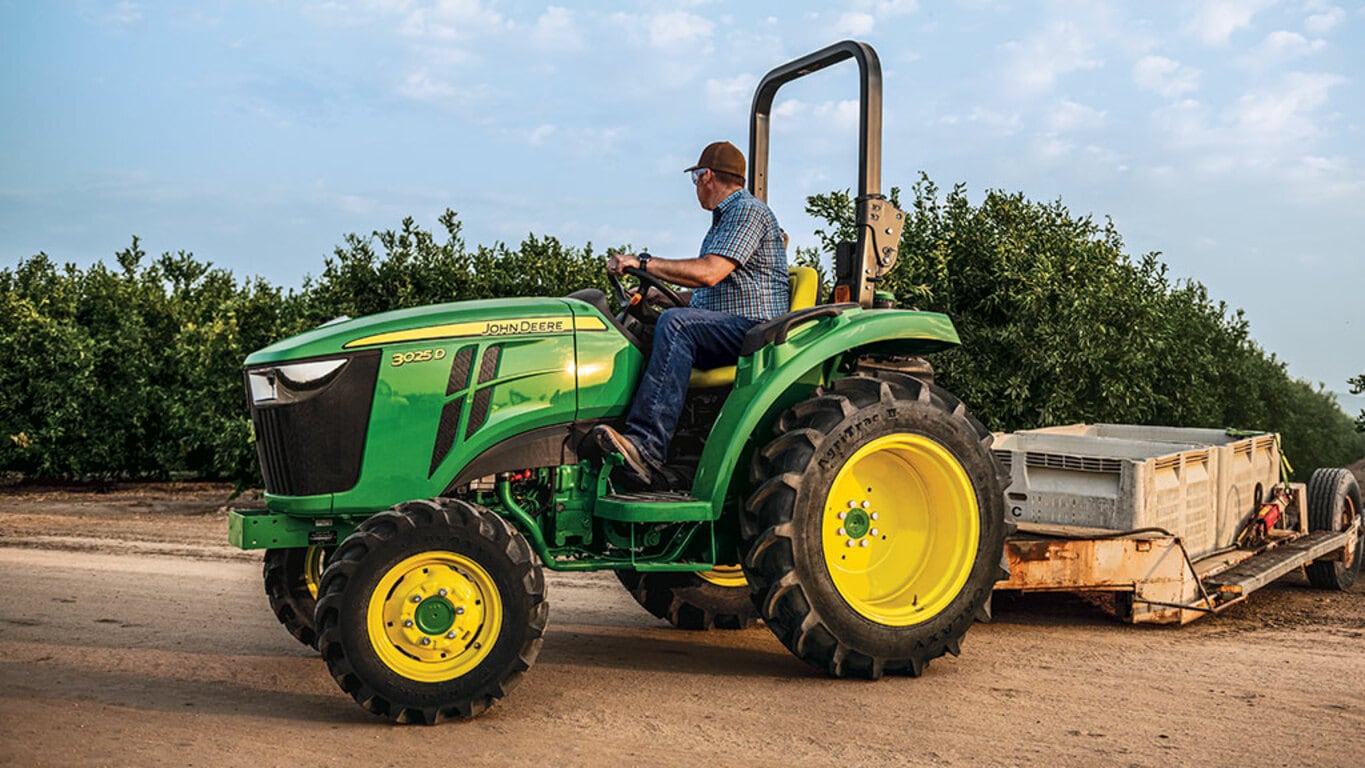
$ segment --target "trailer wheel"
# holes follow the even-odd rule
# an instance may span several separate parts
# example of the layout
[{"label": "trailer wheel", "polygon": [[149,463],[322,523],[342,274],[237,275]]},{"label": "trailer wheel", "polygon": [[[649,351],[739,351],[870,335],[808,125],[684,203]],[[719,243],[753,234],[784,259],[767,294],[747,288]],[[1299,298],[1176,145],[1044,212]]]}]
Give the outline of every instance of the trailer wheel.
[{"label": "trailer wheel", "polygon": [[743,629],[753,625],[757,615],[740,565],[730,565],[703,572],[656,572],[642,573],[630,570],[617,570],[617,577],[638,603],[654,616],[666,620],[677,628],[690,630]]},{"label": "trailer wheel", "polygon": [[263,580],[271,608],[278,620],[293,637],[305,645],[314,648],[318,647],[314,617],[321,575],[329,548],[318,546],[305,547],[267,550],[264,557]]},{"label": "trailer wheel", "polygon": [[1349,470],[1337,468],[1325,468],[1314,471],[1308,486],[1308,519],[1310,531],[1343,531],[1355,526],[1355,534],[1341,553],[1309,564],[1304,568],[1309,582],[1320,589],[1347,590],[1354,584],[1360,573],[1365,553],[1365,523],[1361,519],[1361,493],[1355,477]]},{"label": "trailer wheel", "polygon": [[778,422],[777,437],[754,456],[754,485],[741,526],[748,552],[743,566],[761,617],[793,654],[837,677],[879,678],[886,673],[920,674],[930,661],[946,653],[959,654],[960,641],[991,595],[994,582],[1006,575],[1000,565],[1004,538],[1003,470],[988,449],[992,437],[955,397],[938,387],[899,373],[844,377],[786,412]]},{"label": "trailer wheel", "polygon": [[365,709],[399,723],[435,723],[448,718],[475,716],[508,694],[534,662],[540,648],[548,614],[543,573],[525,539],[501,517],[481,507],[458,500],[411,501],[369,518],[335,550],[323,575],[317,613],[320,650],[335,681]]}]

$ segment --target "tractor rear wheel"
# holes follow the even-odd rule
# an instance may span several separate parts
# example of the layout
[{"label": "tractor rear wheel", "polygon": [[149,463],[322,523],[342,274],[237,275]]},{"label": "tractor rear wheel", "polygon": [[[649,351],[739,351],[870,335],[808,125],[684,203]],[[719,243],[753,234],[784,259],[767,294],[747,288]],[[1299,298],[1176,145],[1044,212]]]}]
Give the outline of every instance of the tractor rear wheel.
[{"label": "tractor rear wheel", "polygon": [[757,616],[742,569],[737,565],[718,567],[706,572],[642,572],[624,570],[616,571],[618,578],[638,603],[653,615],[669,622],[675,627],[692,630],[727,629],[743,629],[753,625]]},{"label": "tractor rear wheel", "polygon": [[1003,490],[1008,478],[989,450],[991,435],[954,396],[942,389],[901,373],[882,372],[840,379],[789,410],[779,419],[776,438],[754,455],[753,486],[741,523],[748,552],[743,566],[761,617],[794,655],[835,676],[877,679],[888,672],[919,676],[933,658],[959,651],[961,638],[984,609],[995,581],[1007,575],[1001,565],[1005,528]]},{"label": "tractor rear wheel", "polygon": [[1311,477],[1308,487],[1308,520],[1310,531],[1343,531],[1355,526],[1355,534],[1341,552],[1308,564],[1305,569],[1309,583],[1318,588],[1344,591],[1351,588],[1360,574],[1365,551],[1365,521],[1361,520],[1361,493],[1357,480],[1349,470],[1338,468],[1317,469]]},{"label": "tractor rear wheel", "polygon": [[263,581],[272,610],[280,622],[295,639],[307,646],[316,648],[317,644],[314,615],[323,566],[330,548],[318,546],[267,550],[264,557]]},{"label": "tractor rear wheel", "polygon": [[475,716],[508,694],[534,662],[540,648],[548,614],[543,573],[528,543],[509,523],[487,509],[458,500],[409,501],[368,519],[335,550],[323,574],[317,616],[320,651],[338,685],[369,711],[400,723],[435,723],[448,718]]}]

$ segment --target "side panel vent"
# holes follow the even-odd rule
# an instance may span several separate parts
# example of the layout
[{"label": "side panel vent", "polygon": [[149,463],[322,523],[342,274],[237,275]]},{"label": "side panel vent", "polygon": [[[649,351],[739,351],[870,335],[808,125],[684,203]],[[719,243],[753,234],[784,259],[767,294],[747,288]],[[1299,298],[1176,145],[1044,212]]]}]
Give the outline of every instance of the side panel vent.
[{"label": "side panel vent", "polygon": [[501,346],[490,346],[485,350],[480,362],[477,389],[474,395],[470,414],[465,433],[465,440],[473,435],[485,422],[489,413],[492,391],[492,387],[486,385],[495,378],[501,350]]},{"label": "side panel vent", "polygon": [[465,397],[459,397],[445,404],[442,411],[432,456],[429,472],[429,478],[433,475],[440,464],[450,452],[457,434],[460,417],[464,406]]}]

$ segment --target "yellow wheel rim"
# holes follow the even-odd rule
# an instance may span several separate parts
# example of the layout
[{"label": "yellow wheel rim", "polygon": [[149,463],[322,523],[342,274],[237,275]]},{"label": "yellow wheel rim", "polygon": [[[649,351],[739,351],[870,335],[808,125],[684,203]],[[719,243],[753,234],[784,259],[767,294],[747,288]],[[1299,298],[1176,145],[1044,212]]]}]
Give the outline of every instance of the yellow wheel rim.
[{"label": "yellow wheel rim", "polygon": [[747,582],[740,565],[717,565],[711,571],[698,572],[697,575],[705,581],[722,587],[739,588],[745,587]]},{"label": "yellow wheel rim", "polygon": [[836,590],[857,613],[881,625],[908,626],[928,620],[943,611],[966,584],[974,561],[980,534],[978,506],[971,480],[957,459],[937,442],[915,434],[894,434],[875,439],[860,448],[841,468],[831,487],[823,513],[821,533],[824,558]]},{"label": "yellow wheel rim", "polygon": [[432,683],[443,682],[465,675],[477,667],[490,654],[503,622],[503,608],[500,593],[488,572],[471,558],[453,552],[433,551],[411,556],[389,569],[371,594],[367,614],[368,637],[380,660],[395,673],[414,681]]},{"label": "yellow wheel rim", "polygon": [[304,569],[303,573],[305,584],[311,596],[316,599],[318,595],[326,549],[318,546],[309,546],[305,554]]}]

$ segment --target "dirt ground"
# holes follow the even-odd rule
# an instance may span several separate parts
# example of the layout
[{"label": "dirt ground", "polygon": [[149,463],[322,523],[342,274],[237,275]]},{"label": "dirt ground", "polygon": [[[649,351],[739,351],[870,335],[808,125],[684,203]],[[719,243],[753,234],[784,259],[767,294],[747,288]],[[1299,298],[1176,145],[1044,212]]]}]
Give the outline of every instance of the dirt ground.
[{"label": "dirt ground", "polygon": [[[216,485],[141,486],[104,493],[34,488],[0,490],[0,703],[0,766],[200,766],[403,765],[453,759],[464,765],[560,764],[933,765],[1141,765],[1345,766],[1358,764],[1365,747],[1365,588],[1341,594],[1316,591],[1294,574],[1228,611],[1181,628],[1123,626],[1071,596],[1031,596],[997,603],[996,620],[968,632],[961,657],[936,660],[921,679],[894,678],[872,683],[830,680],[797,661],[762,627],[739,631],[685,632],[671,629],[636,606],[609,574],[549,575],[550,626],[539,662],[508,699],[477,719],[429,728],[391,726],[366,714],[339,690],[314,652],[298,644],[274,621],[261,587],[260,557],[226,545],[227,489]],[[1365,461],[1354,467],[1365,482]],[[253,506],[250,496],[230,504]]]}]

